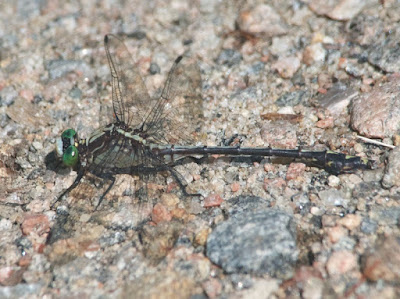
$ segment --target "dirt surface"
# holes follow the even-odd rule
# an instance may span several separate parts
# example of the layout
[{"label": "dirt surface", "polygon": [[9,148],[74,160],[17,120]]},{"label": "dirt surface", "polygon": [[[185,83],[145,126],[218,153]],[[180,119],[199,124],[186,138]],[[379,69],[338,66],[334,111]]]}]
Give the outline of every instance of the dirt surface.
[{"label": "dirt surface", "polygon": [[[400,78],[400,3],[396,1],[353,0],[261,1],[71,1],[22,0],[0,3],[0,297],[21,298],[85,297],[172,298],[345,298],[400,298],[400,165],[399,150]],[[75,180],[77,173],[61,165],[55,153],[56,138],[67,128],[74,128],[83,139],[113,119],[110,76],[103,40],[109,32],[123,39],[152,97],[160,94],[169,69],[177,56],[184,54],[196,59],[202,78],[202,103],[204,123],[198,133],[206,145],[221,145],[331,150],[374,160],[373,169],[358,170],[348,174],[334,175],[305,163],[281,158],[239,158],[212,156],[204,160],[187,161],[175,167],[187,184],[187,191],[201,196],[185,196],[173,176],[163,172],[142,183],[152,200],[146,206],[131,188],[139,178],[118,174],[116,184],[95,212],[95,205],[104,182],[88,177],[52,209],[51,204]]]}]

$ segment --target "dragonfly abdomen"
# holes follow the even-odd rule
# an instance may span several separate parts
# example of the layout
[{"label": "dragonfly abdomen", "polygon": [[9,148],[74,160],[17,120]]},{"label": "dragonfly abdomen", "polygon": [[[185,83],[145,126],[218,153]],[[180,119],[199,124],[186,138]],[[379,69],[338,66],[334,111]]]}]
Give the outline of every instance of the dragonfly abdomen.
[{"label": "dragonfly abdomen", "polygon": [[366,158],[328,151],[310,151],[298,149],[285,149],[263,148],[226,147],[191,146],[168,146],[170,147],[157,148],[156,154],[172,160],[172,162],[177,158],[181,158],[186,156],[201,155],[226,155],[237,156],[241,155],[246,156],[266,156],[287,157],[291,158],[304,159],[312,163],[313,165],[324,168],[331,173],[336,174],[352,172],[356,169],[364,169],[371,168],[371,162]]}]

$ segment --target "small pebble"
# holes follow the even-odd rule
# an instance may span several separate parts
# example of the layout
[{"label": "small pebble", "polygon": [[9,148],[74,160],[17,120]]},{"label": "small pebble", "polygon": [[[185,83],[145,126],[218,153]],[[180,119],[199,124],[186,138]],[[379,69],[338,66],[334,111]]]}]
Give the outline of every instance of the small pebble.
[{"label": "small pebble", "polygon": [[307,64],[307,65],[311,65],[315,63],[322,62],[325,60],[326,55],[326,51],[323,47],[321,43],[316,43],[306,47],[303,53],[303,62]]},{"label": "small pebble", "polygon": [[310,210],[310,213],[313,215],[318,216],[322,216],[324,214],[324,210],[320,209],[319,207],[313,206],[312,206]]},{"label": "small pebble", "polygon": [[307,166],[303,163],[291,163],[288,168],[286,175],[286,180],[288,181],[293,180],[297,178],[302,176],[304,174],[306,167]]},{"label": "small pebble", "polygon": [[355,152],[358,153],[362,153],[364,151],[364,147],[359,143],[356,143],[353,148],[354,148]]},{"label": "small pebble", "polygon": [[166,208],[165,206],[160,203],[157,203],[154,207],[151,215],[152,221],[158,224],[158,223],[166,221],[166,222],[171,221],[172,217],[170,213]]},{"label": "small pebble", "polygon": [[355,214],[348,214],[342,218],[337,222],[342,225],[351,231],[359,227],[361,223],[361,219],[362,220],[360,216]]},{"label": "small pebble", "polygon": [[50,224],[48,219],[46,215],[40,214],[33,214],[29,215],[30,214],[26,215],[21,225],[21,228],[24,235],[28,235],[32,233],[34,233],[38,235],[42,235],[48,233],[50,230]]},{"label": "small pebble", "polygon": [[161,201],[163,205],[169,209],[171,209],[177,206],[179,202],[180,201],[178,196],[176,194],[172,193],[162,193],[161,197]]},{"label": "small pebble", "polygon": [[362,179],[356,174],[350,174],[348,177],[348,182],[349,182],[355,185],[362,183]]},{"label": "small pebble", "polygon": [[332,253],[327,262],[326,267],[329,274],[329,275],[334,276],[341,275],[354,269],[358,266],[357,260],[357,256],[352,253],[353,252],[347,251],[338,251]]},{"label": "small pebble", "polygon": [[334,226],[336,227],[329,228],[328,231],[328,235],[329,239],[332,243],[336,243],[342,238],[348,235],[347,231],[344,227],[340,226]]},{"label": "small pebble", "polygon": [[332,187],[336,187],[339,186],[340,182],[340,181],[339,177],[332,175],[331,174],[328,178],[328,185]]},{"label": "small pebble", "polygon": [[283,78],[288,79],[293,77],[293,76],[297,71],[300,67],[300,60],[296,57],[282,57],[284,58],[279,58],[279,60],[273,64],[272,64],[271,68],[278,71],[279,75]]},{"label": "small pebble", "polygon": [[231,185],[231,190],[232,192],[236,192],[240,190],[240,184],[236,182]]},{"label": "small pebble", "polygon": [[221,293],[222,289],[222,285],[220,281],[212,278],[208,280],[204,282],[203,281],[202,287],[203,285],[203,290],[204,290],[208,298],[217,298],[220,293]]},{"label": "small pebble", "polygon": [[204,207],[207,208],[215,207],[220,206],[223,201],[222,197],[220,195],[216,194],[212,194],[208,196],[204,199]]},{"label": "small pebble", "polygon": [[82,214],[80,217],[80,222],[86,223],[90,220],[91,216],[91,215],[84,213],[86,214]]},{"label": "small pebble", "polygon": [[208,228],[204,229],[203,229],[198,233],[196,234],[195,239],[195,243],[200,246],[205,246],[207,241],[208,234],[209,234],[211,230]]},{"label": "small pebble", "polygon": [[362,221],[360,229],[362,230],[360,231],[366,234],[372,234],[376,232],[378,226],[376,222],[368,218]]},{"label": "small pebble", "polygon": [[378,242],[380,243],[375,250],[367,257],[365,265],[363,272],[368,279],[373,281],[382,280],[394,282],[398,282],[400,279],[400,237],[390,236]]},{"label": "small pebble", "polygon": [[240,29],[247,32],[257,35],[267,36],[268,37],[285,34],[287,31],[287,26],[284,22],[280,15],[271,6],[264,4],[258,4],[260,5],[251,8],[242,10],[239,15],[237,22]]}]

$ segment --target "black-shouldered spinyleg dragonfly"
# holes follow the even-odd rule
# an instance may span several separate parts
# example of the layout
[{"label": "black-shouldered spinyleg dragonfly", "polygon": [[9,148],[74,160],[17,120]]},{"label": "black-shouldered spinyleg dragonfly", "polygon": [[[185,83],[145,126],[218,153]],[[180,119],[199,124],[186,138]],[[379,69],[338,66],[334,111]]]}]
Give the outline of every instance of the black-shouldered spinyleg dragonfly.
[{"label": "black-shouldered spinyleg dragonfly", "polygon": [[357,169],[370,168],[372,162],[365,158],[329,151],[310,151],[295,149],[256,148],[235,146],[196,146],[196,134],[193,128],[201,125],[201,78],[199,69],[196,63],[179,55],[175,61],[168,75],[160,97],[151,98],[126,46],[119,38],[113,35],[105,35],[104,42],[111,73],[112,93],[112,102],[115,121],[97,130],[88,139],[79,139],[75,129],[66,129],[57,141],[56,150],[65,165],[76,168],[77,177],[70,187],[63,192],[52,205],[78,186],[85,174],[90,173],[103,180],[109,181],[109,185],[99,199],[96,208],[99,206],[104,197],[112,189],[117,174],[137,175],[145,181],[152,172],[169,171],[178,182],[186,194],[182,176],[172,166],[183,157],[200,155],[259,156],[269,156],[288,157],[308,160],[315,166],[322,168],[333,174],[348,173]]}]

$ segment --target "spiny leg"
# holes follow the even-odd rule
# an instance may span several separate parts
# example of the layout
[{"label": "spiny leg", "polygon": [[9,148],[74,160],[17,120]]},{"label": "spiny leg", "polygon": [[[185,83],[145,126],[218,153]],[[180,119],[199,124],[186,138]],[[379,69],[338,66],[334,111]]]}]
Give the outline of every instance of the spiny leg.
[{"label": "spiny leg", "polygon": [[95,211],[96,211],[102,202],[104,198],[107,194],[112,188],[116,180],[115,177],[110,174],[107,174],[102,176],[102,178],[112,181],[106,190],[99,199],[99,200],[94,210]]},{"label": "spiny leg", "polygon": [[78,175],[72,185],[68,188],[51,204],[51,208],[54,208],[55,204],[62,199],[62,197],[70,192],[77,187],[83,177],[85,173],[85,171],[83,170],[79,170]]},{"label": "spiny leg", "polygon": [[168,167],[168,169],[174,178],[177,182],[184,196],[192,197],[203,196],[199,193],[191,193],[187,192],[186,187],[187,189],[187,184],[185,180],[182,176],[178,171],[171,167]]}]

